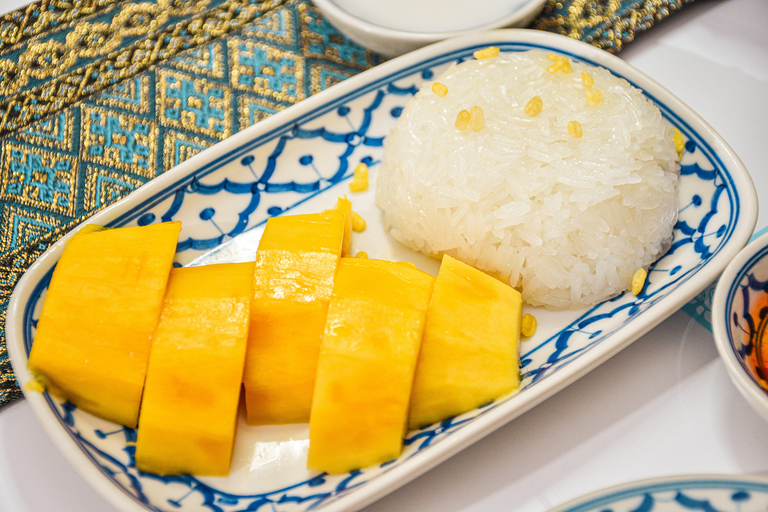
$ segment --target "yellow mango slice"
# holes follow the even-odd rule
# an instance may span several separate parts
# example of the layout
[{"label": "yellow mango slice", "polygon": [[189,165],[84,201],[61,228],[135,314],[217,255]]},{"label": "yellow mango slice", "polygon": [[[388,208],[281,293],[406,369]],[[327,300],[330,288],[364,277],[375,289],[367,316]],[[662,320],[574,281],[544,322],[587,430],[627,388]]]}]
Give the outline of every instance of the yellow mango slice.
[{"label": "yellow mango slice", "polygon": [[40,316],[29,360],[29,369],[50,393],[100,417],[131,427],[136,426],[150,347],[150,337],[158,320],[181,226],[180,221],[146,226],[97,230],[87,227],[70,240],[55,268]]},{"label": "yellow mango slice", "polygon": [[342,258],[338,268],[320,354],[310,421],[310,442],[307,468],[334,473],[341,473],[388,461],[400,455],[407,424],[408,406],[412,381],[434,278],[413,267],[385,261],[354,258]]},{"label": "yellow mango slice", "polygon": [[350,255],[351,243],[351,234],[353,225],[352,216],[353,214],[351,201],[350,201],[345,197],[339,197],[336,204],[333,209],[324,211],[324,213],[333,213],[333,212],[342,214],[345,218],[344,235],[344,239],[341,256],[343,257]]},{"label": "yellow mango slice", "polygon": [[436,280],[430,304],[412,390],[409,417],[409,428],[414,429],[440,421],[486,404],[518,388],[520,383],[519,370],[519,344],[522,302],[520,293],[506,284],[445,254]]},{"label": "yellow mango slice", "polygon": [[251,309],[251,322],[243,381],[245,392],[247,423],[254,424],[306,423],[309,418],[318,354],[337,266],[342,251],[345,229],[345,215],[331,212],[318,214],[275,217],[268,220],[256,257],[253,301]]},{"label": "yellow mango slice", "polygon": [[252,289],[253,263],[235,263],[172,269],[160,321],[154,333],[139,421],[135,460],[139,470],[161,474],[226,475],[229,470],[236,428],[237,413],[246,347]]}]

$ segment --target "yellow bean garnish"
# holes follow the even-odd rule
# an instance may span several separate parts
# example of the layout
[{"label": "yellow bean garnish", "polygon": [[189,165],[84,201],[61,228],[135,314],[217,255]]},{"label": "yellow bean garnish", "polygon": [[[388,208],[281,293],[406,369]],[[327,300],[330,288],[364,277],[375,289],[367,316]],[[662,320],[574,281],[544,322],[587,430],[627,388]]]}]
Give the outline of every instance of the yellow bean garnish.
[{"label": "yellow bean garnish", "polygon": [[355,258],[368,259],[368,254],[364,251],[360,251],[355,254]]},{"label": "yellow bean garnish", "polygon": [[594,84],[594,79],[588,72],[584,71],[581,74],[582,80],[584,85],[588,88],[592,88]]},{"label": "yellow bean garnish", "polygon": [[588,103],[592,106],[597,106],[601,104],[604,99],[604,95],[600,90],[596,89],[589,89],[585,91],[585,96]]},{"label": "yellow bean garnish", "polygon": [[685,149],[685,141],[682,133],[675,127],[671,128],[674,131],[673,140],[674,145],[679,157],[681,159]]},{"label": "yellow bean garnish", "polygon": [[567,126],[568,132],[571,136],[575,138],[579,138],[583,136],[583,131],[581,125],[578,121],[570,121]]},{"label": "yellow bean garnish", "polygon": [[24,392],[37,392],[42,393],[45,391],[45,387],[42,383],[38,378],[34,378],[26,382],[24,386]]},{"label": "yellow bean garnish", "polygon": [[543,102],[542,98],[538,96],[534,96],[527,104],[524,110],[525,114],[531,117],[535,117],[541,113],[543,106]]},{"label": "yellow bean garnish", "polygon": [[476,105],[470,109],[470,126],[472,131],[476,132],[481,130],[484,126],[484,114],[482,108]]},{"label": "yellow bean garnish", "polygon": [[495,57],[500,54],[500,49],[496,47],[491,46],[481,50],[475,51],[473,54],[474,57],[479,60]]},{"label": "yellow bean garnish", "polygon": [[352,229],[356,232],[363,232],[366,228],[366,221],[357,213],[351,210]]},{"label": "yellow bean garnish", "polygon": [[434,93],[440,97],[442,97],[446,96],[448,92],[448,88],[444,84],[437,82],[435,82],[432,86],[432,90]]},{"label": "yellow bean garnish", "polygon": [[470,123],[470,113],[466,110],[461,110],[458,114],[455,123],[455,127],[460,130],[464,130],[468,128]]},{"label": "yellow bean garnish", "polygon": [[353,172],[353,178],[349,185],[350,191],[355,192],[359,192],[367,190],[369,188],[368,171],[368,166],[362,162],[356,166]]},{"label": "yellow bean garnish", "polygon": [[647,276],[647,271],[643,268],[639,268],[634,274],[632,278],[631,287],[631,292],[635,295],[639,295],[644,287]]},{"label": "yellow bean garnish", "polygon": [[521,323],[521,333],[524,337],[528,337],[533,336],[536,331],[537,327],[537,320],[533,315],[529,314],[525,314],[522,318]]},{"label": "yellow bean garnish", "polygon": [[562,71],[564,73],[569,73],[573,72],[571,65],[568,58],[564,56],[552,53],[548,53],[546,57],[555,63],[547,68],[548,73],[554,73],[558,71]]}]

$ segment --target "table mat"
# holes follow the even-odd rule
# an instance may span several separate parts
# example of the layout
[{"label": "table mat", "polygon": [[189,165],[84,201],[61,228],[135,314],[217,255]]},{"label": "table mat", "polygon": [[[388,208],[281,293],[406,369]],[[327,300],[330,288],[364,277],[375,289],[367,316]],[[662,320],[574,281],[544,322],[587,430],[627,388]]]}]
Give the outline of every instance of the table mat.
[{"label": "table mat", "polygon": [[[349,41],[322,18],[319,12],[308,0],[42,0],[0,18],[0,407],[21,397],[5,347],[5,317],[11,293],[20,276],[48,247],[80,222],[191,156],[262,119],[383,61],[381,57]],[[551,0],[530,27],[565,34],[616,54],[641,33],[694,0]]]}]

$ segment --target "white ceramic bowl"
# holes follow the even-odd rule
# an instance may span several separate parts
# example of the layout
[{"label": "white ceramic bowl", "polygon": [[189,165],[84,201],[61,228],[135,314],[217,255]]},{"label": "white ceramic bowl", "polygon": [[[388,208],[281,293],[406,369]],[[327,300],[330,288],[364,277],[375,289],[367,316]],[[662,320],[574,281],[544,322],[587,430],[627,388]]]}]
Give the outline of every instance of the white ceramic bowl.
[{"label": "white ceramic bowl", "polygon": [[[522,0],[512,11],[492,21],[458,30],[432,32],[425,29],[421,31],[409,31],[390,28],[355,15],[341,7],[333,0],[312,0],[315,5],[332,25],[354,42],[386,57],[395,57],[427,45],[456,36],[500,28],[526,26],[536,17],[543,8],[546,0]],[[389,1],[374,2],[368,10],[373,16],[376,9],[382,12],[393,8]],[[440,5],[440,1],[433,4]],[[419,20],[424,16],[417,16]]]},{"label": "white ceramic bowl", "polygon": [[768,233],[761,236],[745,247],[726,268],[717,285],[712,305],[712,325],[718,351],[724,361],[728,374],[747,401],[768,422],[768,381],[764,372],[760,369],[759,364],[762,360],[759,350],[768,326]]}]

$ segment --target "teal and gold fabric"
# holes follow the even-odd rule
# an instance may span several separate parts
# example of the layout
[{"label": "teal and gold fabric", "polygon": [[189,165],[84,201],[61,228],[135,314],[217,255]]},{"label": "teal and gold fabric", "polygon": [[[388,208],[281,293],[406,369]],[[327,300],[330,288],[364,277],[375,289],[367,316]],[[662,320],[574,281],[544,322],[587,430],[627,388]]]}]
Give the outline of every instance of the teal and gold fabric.
[{"label": "teal and gold fabric", "polygon": [[[308,0],[43,0],[0,18],[0,406],[21,397],[5,348],[5,316],[9,298],[18,279],[42,252],[75,225],[191,156],[270,115],[382,62],[382,58],[350,42],[323,19]],[[556,32],[589,42],[608,51],[618,52],[637,35],[692,0],[551,0],[531,27]]]}]

